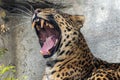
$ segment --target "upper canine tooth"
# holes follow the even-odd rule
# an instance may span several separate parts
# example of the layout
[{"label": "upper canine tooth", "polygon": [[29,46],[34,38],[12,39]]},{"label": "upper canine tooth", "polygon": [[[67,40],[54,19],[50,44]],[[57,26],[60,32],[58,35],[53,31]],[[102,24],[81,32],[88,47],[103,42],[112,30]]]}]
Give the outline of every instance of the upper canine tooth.
[{"label": "upper canine tooth", "polygon": [[35,26],[35,22],[32,23],[32,28],[36,27]]},{"label": "upper canine tooth", "polygon": [[44,20],[41,20],[41,28],[43,28],[44,24]]}]

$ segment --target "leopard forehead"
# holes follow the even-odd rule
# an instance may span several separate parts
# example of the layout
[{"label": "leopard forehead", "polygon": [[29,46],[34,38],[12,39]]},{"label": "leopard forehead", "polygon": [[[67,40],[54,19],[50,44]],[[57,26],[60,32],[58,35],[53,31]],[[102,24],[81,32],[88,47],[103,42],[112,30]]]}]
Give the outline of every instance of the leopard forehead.
[{"label": "leopard forehead", "polygon": [[56,12],[56,9],[52,8],[47,8],[43,9],[39,8],[34,11],[36,11],[47,12],[47,13],[50,12],[51,13],[52,12]]},{"label": "leopard forehead", "polygon": [[37,15],[42,15],[46,16],[47,15],[54,14],[58,13],[57,10],[56,10],[52,8],[40,9],[39,8],[35,10],[35,13],[39,14]]},{"label": "leopard forehead", "polygon": [[[47,16],[50,15],[54,16],[53,17],[57,14],[59,14],[59,15],[63,17],[61,18],[64,18],[67,22],[68,23],[72,25],[73,26],[74,26],[79,29],[82,27],[85,20],[85,17],[82,15],[71,15],[67,13],[64,13],[60,11],[53,8],[46,8],[44,9],[37,9],[36,8],[35,13],[37,13],[38,18],[39,17],[47,20]],[[64,19],[62,22],[65,23]],[[62,17],[57,16],[60,18]],[[34,16],[33,17],[34,19]]]}]

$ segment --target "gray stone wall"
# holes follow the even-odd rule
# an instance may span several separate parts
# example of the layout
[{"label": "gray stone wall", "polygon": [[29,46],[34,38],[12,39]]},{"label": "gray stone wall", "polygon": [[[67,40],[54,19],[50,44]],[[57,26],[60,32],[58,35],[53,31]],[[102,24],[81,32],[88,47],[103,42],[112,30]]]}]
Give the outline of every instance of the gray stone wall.
[{"label": "gray stone wall", "polygon": [[[63,12],[64,12],[72,14],[81,14],[86,16],[84,27],[81,30],[81,31],[84,35],[91,50],[95,56],[100,58],[109,62],[120,62],[120,24],[120,1],[118,0],[73,0],[48,0],[52,2],[58,3],[62,2],[63,3],[72,5],[72,7],[63,10]],[[7,64],[15,64],[17,68],[17,75],[18,77],[23,76],[28,76],[28,79],[26,80],[41,80],[42,75],[44,70],[45,65],[45,61],[41,55],[39,53],[40,46],[39,46],[37,37],[35,33],[34,29],[31,28],[31,19],[30,17],[26,19],[16,20],[18,21],[14,20],[8,23],[7,25],[11,28],[10,31],[0,37],[0,47],[4,47],[8,48],[8,51],[3,58],[3,60],[1,62],[3,62]],[[21,25],[17,25],[20,23],[21,23]]]}]

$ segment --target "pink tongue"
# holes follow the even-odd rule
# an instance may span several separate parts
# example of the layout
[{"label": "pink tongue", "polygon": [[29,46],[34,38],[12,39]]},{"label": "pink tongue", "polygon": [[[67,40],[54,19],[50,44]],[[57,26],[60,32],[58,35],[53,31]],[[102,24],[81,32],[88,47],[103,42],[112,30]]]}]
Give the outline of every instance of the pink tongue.
[{"label": "pink tongue", "polygon": [[41,47],[40,52],[42,55],[48,55],[49,54],[49,50],[53,47],[55,43],[52,39],[53,36],[49,36],[51,37],[46,38],[46,40],[43,45],[43,47]]}]

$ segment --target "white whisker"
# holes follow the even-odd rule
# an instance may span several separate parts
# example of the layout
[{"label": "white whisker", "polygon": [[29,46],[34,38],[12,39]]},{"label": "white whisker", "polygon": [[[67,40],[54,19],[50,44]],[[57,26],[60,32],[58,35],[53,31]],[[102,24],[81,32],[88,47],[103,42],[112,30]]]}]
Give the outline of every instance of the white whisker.
[{"label": "white whisker", "polygon": [[20,15],[16,14],[18,15],[14,14],[16,15],[6,16],[12,18],[13,17],[25,19],[31,19],[31,17],[23,16],[24,15]]},{"label": "white whisker", "polygon": [[[26,10],[26,12],[30,13],[32,16],[33,12],[24,6],[17,6],[19,7]],[[32,6],[31,7],[32,9]]]},{"label": "white whisker", "polygon": [[27,14],[25,15],[31,16],[31,14],[30,14],[25,11],[18,8],[14,8],[13,11],[16,11],[17,10],[21,12]]},{"label": "white whisker", "polygon": [[19,28],[17,27],[25,24],[30,23],[32,22],[30,21],[26,21],[28,22],[24,22],[13,27],[12,30],[16,28]]}]

